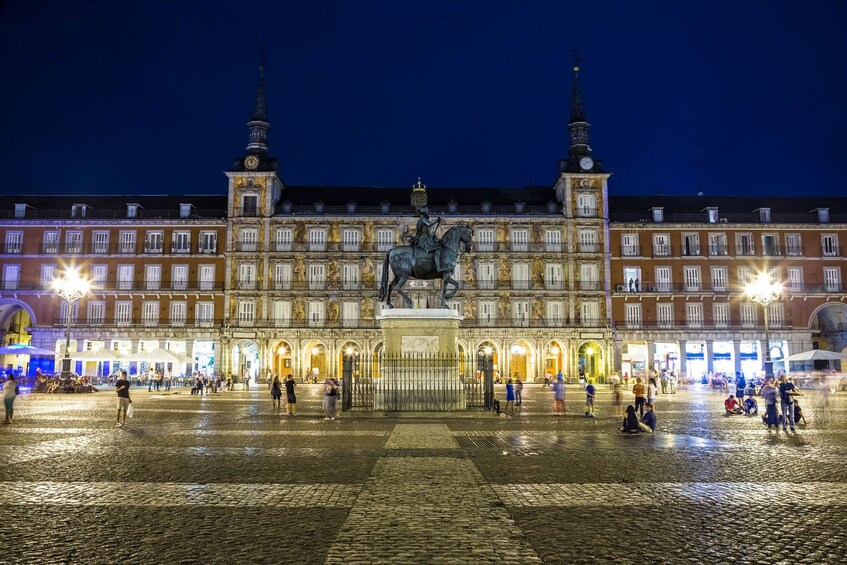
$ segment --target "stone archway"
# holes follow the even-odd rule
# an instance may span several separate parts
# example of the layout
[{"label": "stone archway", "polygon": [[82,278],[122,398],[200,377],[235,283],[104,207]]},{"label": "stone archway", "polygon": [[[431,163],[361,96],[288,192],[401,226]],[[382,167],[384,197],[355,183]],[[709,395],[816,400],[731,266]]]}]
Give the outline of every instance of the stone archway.
[{"label": "stone archway", "polygon": [[304,378],[308,378],[318,382],[323,382],[330,374],[331,352],[328,346],[323,340],[316,339],[306,342],[302,350],[302,365],[304,374]]},{"label": "stone archway", "polygon": [[507,378],[518,379],[524,382],[534,382],[536,374],[534,359],[534,347],[526,340],[517,340],[509,346],[509,374],[502,376]]},{"label": "stone archway", "polygon": [[[26,303],[16,299],[0,299],[0,347],[15,344],[23,344],[28,345],[32,343],[31,335],[28,329],[36,325],[34,312]],[[55,358],[44,358],[32,359],[27,355],[1,355],[0,360],[2,368],[17,371],[19,367],[21,372],[25,374],[34,374],[36,367],[40,367],[47,372],[52,373],[54,369]],[[56,344],[52,342],[48,348],[53,349]],[[62,352],[64,348],[64,340],[61,341]]]},{"label": "stone archway", "polygon": [[294,348],[291,342],[282,339],[275,342],[270,349],[271,355],[271,371],[276,374],[282,379],[290,375],[294,375],[295,370],[294,363],[295,355]]},{"label": "stone archway", "polygon": [[[820,349],[842,352],[847,346],[847,304],[839,302],[827,302],[815,309],[810,316],[809,328],[813,333],[813,343]],[[822,369],[831,366],[824,362],[815,362],[815,369]],[[796,351],[791,353],[800,353]]]},{"label": "stone archway", "polygon": [[568,353],[567,348],[564,342],[558,339],[548,340],[544,347],[543,355],[544,363],[543,370],[545,374],[549,372],[552,377],[555,377],[560,369],[563,373],[567,372],[567,365]]},{"label": "stone archway", "polygon": [[598,377],[606,378],[605,371],[606,367],[605,362],[605,349],[601,344],[595,341],[582,341],[577,348],[577,364],[578,370],[584,370],[587,377],[597,382]]},{"label": "stone archway", "polygon": [[259,345],[255,341],[249,340],[242,340],[232,347],[231,354],[231,365],[236,374],[239,381],[244,383],[248,375],[250,379],[249,383],[251,387],[256,386],[261,378],[261,358]]}]

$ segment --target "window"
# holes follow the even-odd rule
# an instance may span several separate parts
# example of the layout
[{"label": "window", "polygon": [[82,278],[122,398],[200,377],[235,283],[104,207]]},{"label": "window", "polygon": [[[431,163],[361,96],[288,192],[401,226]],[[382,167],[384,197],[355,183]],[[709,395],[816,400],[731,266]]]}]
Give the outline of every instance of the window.
[{"label": "window", "polygon": [[743,302],[739,304],[740,323],[744,327],[754,327],[756,324],[756,319],[757,305],[749,302]]},{"label": "window", "polygon": [[82,253],[82,244],[83,236],[82,232],[75,231],[73,232],[66,232],[66,253]]},{"label": "window", "polygon": [[346,263],[342,265],[342,288],[346,290],[358,289],[360,286],[360,268],[358,264],[352,263]]},{"label": "window", "polygon": [[759,216],[759,221],[762,223],[771,223],[771,208],[758,208]]},{"label": "window", "polygon": [[273,278],[273,288],[277,290],[287,290],[291,288],[292,276],[292,265],[289,263],[281,263],[274,265]]},{"label": "window", "polygon": [[579,247],[578,251],[582,253],[591,253],[598,252],[597,239],[597,233],[593,230],[580,230],[578,234],[579,240]]},{"label": "window", "polygon": [[127,218],[133,219],[137,217],[138,214],[137,214],[139,206],[138,204],[127,204]]},{"label": "window", "polygon": [[478,269],[477,280],[479,289],[495,289],[495,264],[492,262],[478,262]]},{"label": "window", "polygon": [[288,251],[292,250],[293,242],[293,230],[289,228],[285,228],[281,229],[277,229],[275,233],[275,251]]},{"label": "window", "polygon": [[700,256],[699,234],[695,233],[682,234],[682,256]]},{"label": "window", "polygon": [[59,312],[60,323],[67,324],[69,320],[72,324],[77,322],[78,316],[79,301],[75,302],[69,306],[69,305],[66,301],[62,301],[60,307],[60,314]]},{"label": "window", "polygon": [[595,195],[591,194],[577,194],[577,217],[591,217],[596,216],[597,212],[596,199]]},{"label": "window", "polygon": [[252,228],[250,229],[244,229],[241,231],[238,251],[249,251],[247,252],[257,251],[258,231]]},{"label": "window", "polygon": [[625,325],[628,327],[638,327],[642,325],[642,311],[641,304],[636,303],[634,304],[627,303],[625,306]]},{"label": "window", "polygon": [[357,327],[359,320],[359,302],[346,301],[342,303],[342,327]]},{"label": "window", "polygon": [[826,234],[822,236],[822,252],[824,256],[838,256],[839,252],[837,235],[833,234]]},{"label": "window", "polygon": [[640,253],[638,234],[622,234],[622,256],[632,257],[641,255]]},{"label": "window", "polygon": [[148,290],[158,290],[161,286],[161,265],[146,265],[145,270],[145,288]]},{"label": "window", "polygon": [[738,284],[742,289],[753,280],[753,273],[751,268],[747,267],[737,267],[737,274]]},{"label": "window", "polygon": [[493,229],[480,229],[477,233],[476,243],[477,251],[495,251],[495,233]]},{"label": "window", "polygon": [[702,303],[686,303],[686,324],[690,327],[701,327],[703,324],[703,307]]},{"label": "window", "polygon": [[511,234],[511,250],[515,252],[525,252],[529,250],[529,232],[525,229],[514,229]]},{"label": "window", "polygon": [[493,325],[496,321],[496,301],[482,300],[479,301],[478,316],[478,321],[480,325]]},{"label": "window", "polygon": [[658,327],[668,328],[674,326],[673,303],[660,303],[656,305],[656,318]]},{"label": "window", "polygon": [[729,303],[717,303],[713,303],[713,321],[715,327],[727,327],[729,323]]},{"label": "window", "polygon": [[546,321],[548,326],[553,327],[561,327],[565,322],[565,313],[564,302],[555,300],[546,302]]},{"label": "window", "polygon": [[23,239],[23,232],[19,231],[6,231],[6,240],[5,253],[10,254],[18,254],[22,253]]},{"label": "window", "polygon": [[308,238],[309,251],[326,251],[326,230],[319,228],[313,228],[309,230]]},{"label": "window", "polygon": [[516,327],[528,327],[530,323],[530,302],[527,300],[517,300],[512,302],[512,312],[513,322]]},{"label": "window", "polygon": [[145,301],[142,305],[142,323],[146,325],[158,325],[159,319],[160,306],[158,301]]},{"label": "window", "polygon": [[56,277],[56,264],[41,264],[41,285],[42,289],[52,289],[53,282]]},{"label": "window", "polygon": [[527,263],[513,263],[512,268],[512,289],[529,289],[530,285],[530,265]]},{"label": "window", "polygon": [[377,240],[376,251],[386,251],[390,250],[393,245],[394,239],[393,230],[389,229],[378,229],[376,234],[377,236]]},{"label": "window", "polygon": [[99,254],[105,254],[109,252],[109,232],[105,231],[98,231],[93,233],[92,253]]},{"label": "window", "polygon": [[788,267],[787,270],[788,289],[794,291],[803,291],[803,272],[801,267]]},{"label": "window", "polygon": [[83,218],[87,216],[87,212],[88,206],[84,204],[73,204],[71,210],[71,218]]},{"label": "window", "polygon": [[803,254],[801,236],[800,234],[786,234],[785,237],[786,255],[795,256],[799,256]]},{"label": "window", "polygon": [[134,265],[119,265],[117,272],[117,290],[133,290],[134,269]]},{"label": "window", "polygon": [[652,210],[653,222],[658,223],[662,223],[664,219],[663,211],[663,207],[655,207],[650,210]]},{"label": "window", "polygon": [[6,290],[15,290],[19,288],[20,280],[20,265],[5,265],[3,271],[3,288]]},{"label": "window", "polygon": [[92,265],[90,268],[90,285],[92,289],[102,289],[106,288],[108,273],[108,265]]},{"label": "window", "polygon": [[755,255],[755,246],[752,234],[736,234],[736,255],[747,256]]},{"label": "window", "polygon": [[184,290],[188,289],[189,268],[188,265],[175,265],[172,267],[171,286],[172,290]]},{"label": "window", "polygon": [[206,291],[214,290],[215,282],[215,265],[201,265],[199,268],[199,290]]},{"label": "window", "polygon": [[588,301],[580,303],[580,318],[583,326],[593,326],[600,325],[599,312],[599,304],[595,301]]},{"label": "window", "polygon": [[658,292],[670,292],[672,289],[671,267],[655,267],[655,290]]},{"label": "window", "polygon": [[548,252],[561,252],[562,248],[562,235],[561,231],[557,230],[545,230],[545,250]]},{"label": "window", "polygon": [[44,233],[43,246],[43,252],[49,254],[53,254],[58,253],[59,249],[59,232],[55,231],[47,231]]},{"label": "window", "polygon": [[122,254],[134,254],[136,251],[136,232],[132,231],[122,231],[119,235],[119,248],[118,252]]},{"label": "window", "polygon": [[836,267],[826,267],[823,269],[824,287],[825,291],[830,292],[840,292],[840,269]]},{"label": "window", "polygon": [[183,301],[170,302],[170,324],[173,326],[184,326],[187,318],[187,304]]},{"label": "window", "polygon": [[255,290],[257,287],[257,277],[256,279],[257,268],[256,264],[250,263],[243,263],[239,265],[238,272],[238,290]]},{"label": "window", "polygon": [[191,217],[194,206],[189,203],[182,203],[179,205],[180,213],[180,218],[187,218]]},{"label": "window", "polygon": [[291,302],[286,300],[278,300],[273,302],[273,322],[276,327],[286,327],[290,326],[291,320]]},{"label": "window", "polygon": [[172,238],[172,247],[171,252],[180,254],[189,253],[191,249],[190,244],[190,232],[184,231],[180,231],[178,232],[174,232]]},{"label": "window", "polygon": [[667,234],[654,234],[653,239],[653,253],[654,257],[663,257],[671,255],[671,249],[669,237]]},{"label": "window", "polygon": [[780,256],[779,241],[778,237],[774,234],[762,234],[762,245],[763,255],[768,256]]},{"label": "window", "polygon": [[712,291],[727,291],[727,280],[728,280],[726,267],[711,267]]},{"label": "window", "polygon": [[545,288],[549,290],[559,290],[564,288],[563,265],[558,263],[545,263],[544,278]]},{"label": "window", "polygon": [[707,208],[707,217],[709,223],[718,223],[719,219],[719,209],[715,207]]},{"label": "window", "polygon": [[599,274],[597,265],[592,263],[582,263],[580,266],[580,290],[599,290],[600,288]]},{"label": "window", "polygon": [[342,233],[342,251],[359,251],[360,249],[361,232],[357,229],[344,229]]},{"label": "window", "polygon": [[195,306],[196,324],[201,327],[208,327],[214,324],[214,302],[198,302]]},{"label": "window", "polygon": [[768,307],[768,317],[769,325],[775,327],[781,327],[785,326],[784,305],[781,303],[771,303]]},{"label": "window", "polygon": [[23,203],[16,203],[14,206],[14,218],[21,219],[26,217],[27,204]]},{"label": "window", "polygon": [[240,300],[238,303],[238,321],[239,325],[252,325],[255,321],[255,302],[251,300]]},{"label": "window", "polygon": [[642,287],[641,275],[641,271],[640,267],[623,267],[623,277],[624,283],[618,291],[635,292],[642,292],[650,290]]},{"label": "window", "polygon": [[321,264],[310,264],[308,267],[308,288],[314,290],[322,290],[325,286],[325,265]]},{"label": "window", "polygon": [[324,303],[320,301],[310,301],[308,304],[308,318],[309,326],[314,327],[320,327],[324,325],[325,311]]},{"label": "window", "polygon": [[132,324],[132,302],[128,301],[119,301],[115,302],[114,323],[119,326],[126,326]]},{"label": "window", "polygon": [[820,224],[829,223],[829,208],[817,208],[818,216],[818,220]]},{"label": "window", "polygon": [[700,267],[693,267],[687,266],[683,268],[684,278],[685,290],[690,292],[693,291],[699,291],[701,288]]},{"label": "window", "polygon": [[147,232],[145,240],[145,253],[163,253],[163,245],[164,237],[162,232]]},{"label": "window", "polygon": [[242,216],[254,217],[258,215],[258,195],[244,195],[242,201]]},{"label": "window", "polygon": [[727,235],[722,233],[720,234],[709,234],[709,252],[710,256],[724,256],[728,255]]}]

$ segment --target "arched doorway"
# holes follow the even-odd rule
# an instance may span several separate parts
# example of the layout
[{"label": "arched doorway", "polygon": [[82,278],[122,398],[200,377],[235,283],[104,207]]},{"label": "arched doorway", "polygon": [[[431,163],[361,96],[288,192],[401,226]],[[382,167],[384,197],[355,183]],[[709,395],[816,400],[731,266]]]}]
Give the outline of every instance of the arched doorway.
[{"label": "arched doorway", "polygon": [[[0,346],[6,346],[16,344],[31,345],[30,329],[35,325],[35,319],[32,310],[23,302],[12,299],[0,300]],[[0,362],[4,371],[11,371],[17,374],[33,375],[36,368],[40,368],[46,372],[52,373],[54,368],[54,357],[32,358],[28,355],[1,355]],[[64,351],[64,339],[63,342],[61,351]]]},{"label": "arched doorway", "polygon": [[605,377],[604,351],[602,346],[598,343],[594,341],[583,342],[579,347],[577,363],[578,369],[584,371],[587,377],[596,382],[599,377]]},{"label": "arched doorway", "polygon": [[[842,352],[847,348],[847,305],[842,303],[828,302],[819,307],[812,313],[809,326],[812,331],[812,338],[813,344],[818,349]],[[800,368],[822,370],[837,368],[835,362],[815,361],[813,367],[800,365],[792,365],[793,368]],[[842,370],[847,367],[846,363],[841,363]],[[793,351],[790,353],[800,353],[800,351]]]},{"label": "arched doorway", "polygon": [[281,340],[273,346],[271,351],[272,355],[272,371],[282,379],[287,378],[288,375],[294,375],[293,358],[293,349],[290,343],[284,340]]},{"label": "arched doorway", "polygon": [[513,343],[510,347],[509,354],[510,352],[509,364],[510,374],[502,376],[507,378],[518,379],[526,383],[530,379],[534,380],[533,351],[533,347],[526,341],[520,340]]},{"label": "arched doorway", "polygon": [[351,367],[354,373],[357,374],[361,372],[361,362],[363,349],[357,342],[349,341],[343,344],[339,349],[337,353],[337,367],[339,367],[339,373],[343,372],[345,366],[344,361],[349,357],[351,361]]},{"label": "arched doorway", "polygon": [[330,359],[328,349],[325,343],[321,341],[313,341],[306,344],[303,353],[303,364],[304,378],[310,379],[315,382],[323,382],[329,375],[329,363]]},{"label": "arched doorway", "polygon": [[495,344],[489,341],[484,341],[477,346],[477,362],[476,375],[478,379],[482,373],[484,364],[490,363],[490,366],[493,371],[495,381],[500,380],[500,359],[499,350]]},{"label": "arched doorway", "polygon": [[554,378],[560,370],[565,373],[567,369],[566,361],[566,347],[561,341],[555,340],[551,340],[545,348],[544,355],[545,374],[548,373]]},{"label": "arched doorway", "polygon": [[231,365],[237,373],[239,381],[244,383],[249,375],[251,387],[258,385],[258,381],[260,377],[260,358],[258,345],[252,341],[243,341],[232,347],[232,358]]}]

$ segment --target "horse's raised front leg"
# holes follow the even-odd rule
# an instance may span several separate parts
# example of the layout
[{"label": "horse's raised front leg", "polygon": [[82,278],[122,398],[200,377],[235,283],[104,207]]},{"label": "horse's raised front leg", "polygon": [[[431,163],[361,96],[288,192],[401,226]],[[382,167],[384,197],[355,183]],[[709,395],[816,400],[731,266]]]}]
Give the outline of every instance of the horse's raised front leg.
[{"label": "horse's raised front leg", "polygon": [[403,276],[397,276],[393,282],[391,286],[395,287],[394,288],[403,299],[406,308],[413,308],[413,303],[409,295],[406,294],[402,289],[403,286],[407,281],[409,277]]},{"label": "horse's raised front leg", "polygon": [[442,286],[442,295],[445,296],[446,287],[448,282],[453,285],[453,289],[448,293],[446,293],[446,300],[452,299],[456,294],[458,290],[459,286],[458,282],[451,277],[453,276],[449,274],[443,279]]}]

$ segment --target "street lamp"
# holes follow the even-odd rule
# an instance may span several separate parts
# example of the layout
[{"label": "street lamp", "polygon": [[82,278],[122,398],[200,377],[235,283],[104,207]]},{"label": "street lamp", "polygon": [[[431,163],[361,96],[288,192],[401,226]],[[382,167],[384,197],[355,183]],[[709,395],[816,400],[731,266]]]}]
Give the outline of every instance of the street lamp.
[{"label": "street lamp", "polygon": [[765,354],[764,367],[766,376],[772,375],[772,363],[770,351],[769,316],[768,306],[782,294],[782,285],[777,282],[773,282],[767,273],[760,273],[755,280],[747,284],[745,288],[745,294],[754,302],[758,303],[763,307],[764,315],[765,345]]},{"label": "street lamp", "polygon": [[71,328],[71,315],[73,304],[89,292],[90,286],[89,282],[85,279],[81,277],[77,269],[70,268],[65,271],[63,276],[53,281],[53,287],[57,295],[67,302],[67,324],[65,352],[62,362],[62,377],[65,378],[69,377],[71,372],[70,342]]}]

